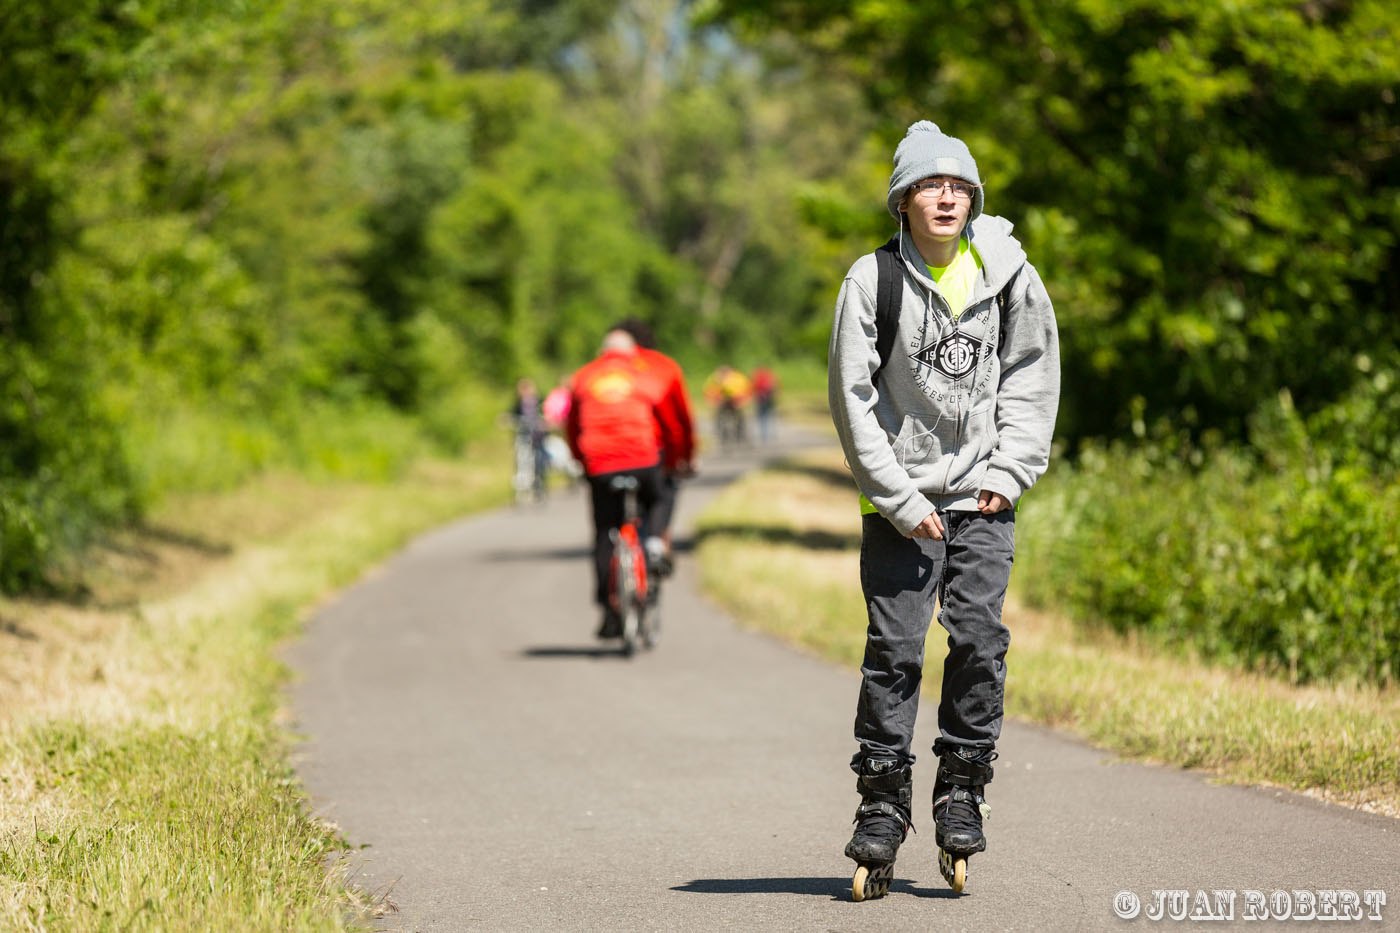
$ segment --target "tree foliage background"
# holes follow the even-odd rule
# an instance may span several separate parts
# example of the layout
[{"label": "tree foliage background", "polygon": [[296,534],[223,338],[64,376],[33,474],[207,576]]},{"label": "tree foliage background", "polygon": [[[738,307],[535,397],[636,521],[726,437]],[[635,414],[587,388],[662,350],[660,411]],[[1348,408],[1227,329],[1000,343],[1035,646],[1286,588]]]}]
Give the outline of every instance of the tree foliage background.
[{"label": "tree foliage background", "polygon": [[268,466],[384,475],[425,444],[453,451],[495,419],[501,391],[522,373],[550,383],[586,359],[608,320],[636,314],[690,367],[796,356],[822,359],[836,286],[848,264],[888,234],[883,199],[891,152],[909,122],[927,117],[970,143],[988,187],[988,210],[1010,218],[1057,301],[1066,391],[1058,434],[1072,450],[1106,439],[1182,434],[1193,442],[1257,440],[1280,400],[1319,437],[1386,471],[1395,460],[1400,227],[1400,37],[1383,0],[951,0],[914,4],[843,0],[530,0],[245,0],[0,0],[0,588],[52,583],[58,563],[109,524],[138,519],[168,491],[226,486]]},{"label": "tree foliage background", "polygon": [[1284,385],[1305,412],[1338,399],[1381,354],[1392,356],[1400,330],[1400,110],[1400,29],[1391,6],[1379,0],[1125,0],[949,0],[921,4],[721,0],[717,7],[758,34],[793,33],[865,90],[870,107],[883,115],[891,141],[914,119],[927,117],[968,140],[988,187],[987,210],[1012,219],[1057,299],[1069,392],[1062,435],[1071,438],[1129,431],[1135,418],[1169,416],[1239,435],[1249,414]]},{"label": "tree foliage background", "polygon": [[839,187],[862,171],[849,157],[870,121],[834,126],[824,112],[834,98],[856,113],[854,91],[824,87],[797,68],[781,74],[713,29],[692,28],[685,4],[572,0],[510,4],[488,0],[294,0],[217,4],[193,0],[4,0],[0,18],[0,587],[14,589],[52,583],[59,562],[112,523],[138,519],[165,492],[227,485],[268,466],[380,473],[429,442],[452,451],[496,417],[500,388],[527,374],[549,382],[585,361],[609,321],[631,314],[652,321],[668,346],[691,358],[785,355],[820,342],[810,318],[831,287],[828,263],[840,250],[801,223],[801,191],[814,182]]}]

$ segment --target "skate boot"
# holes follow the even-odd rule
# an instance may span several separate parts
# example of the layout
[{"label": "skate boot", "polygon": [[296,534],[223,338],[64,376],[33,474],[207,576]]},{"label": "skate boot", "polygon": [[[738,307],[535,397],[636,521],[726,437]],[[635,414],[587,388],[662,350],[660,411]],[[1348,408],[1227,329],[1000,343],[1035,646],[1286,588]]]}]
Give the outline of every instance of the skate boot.
[{"label": "skate boot", "polygon": [[993,777],[992,761],[998,756],[992,750],[960,750],[946,752],[941,756],[933,797],[933,813],[940,871],[955,892],[962,893],[966,882],[967,862],[971,855],[986,850],[986,839],[981,825],[990,812],[984,797],[984,787]]},{"label": "skate boot", "polygon": [[845,850],[846,856],[858,862],[852,885],[853,901],[882,897],[888,890],[898,849],[911,827],[912,785],[912,768],[893,759],[867,759],[860,761],[856,788],[863,798],[855,814],[856,829]]}]

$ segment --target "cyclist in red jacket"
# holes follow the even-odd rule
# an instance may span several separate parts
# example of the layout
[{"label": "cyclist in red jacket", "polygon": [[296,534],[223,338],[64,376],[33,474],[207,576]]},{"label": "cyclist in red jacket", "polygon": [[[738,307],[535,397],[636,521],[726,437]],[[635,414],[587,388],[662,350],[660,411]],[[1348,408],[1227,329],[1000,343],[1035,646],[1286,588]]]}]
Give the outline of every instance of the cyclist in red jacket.
[{"label": "cyclist in red jacket", "polygon": [[595,600],[604,611],[598,637],[616,637],[620,632],[620,620],[607,603],[607,578],[611,545],[609,531],[622,525],[623,499],[608,488],[612,479],[621,473],[638,479],[638,499],[646,538],[652,536],[652,514],[663,490],[663,456],[667,450],[681,450],[683,429],[672,412],[658,401],[645,373],[634,337],[617,327],[605,335],[600,356],[580,369],[571,380],[572,399],[566,429],[567,440],[576,459],[581,463],[590,486],[594,526]]},{"label": "cyclist in red jacket", "polygon": [[670,525],[678,492],[679,480],[694,475],[695,441],[694,423],[682,368],[674,359],[658,351],[652,329],[644,322],[635,318],[627,318],[617,324],[615,328],[627,331],[638,344],[638,367],[647,392],[654,400],[664,419],[675,426],[677,431],[662,454],[663,480],[661,491],[650,518],[648,530],[651,536],[646,543],[648,561],[662,577],[672,571]]}]

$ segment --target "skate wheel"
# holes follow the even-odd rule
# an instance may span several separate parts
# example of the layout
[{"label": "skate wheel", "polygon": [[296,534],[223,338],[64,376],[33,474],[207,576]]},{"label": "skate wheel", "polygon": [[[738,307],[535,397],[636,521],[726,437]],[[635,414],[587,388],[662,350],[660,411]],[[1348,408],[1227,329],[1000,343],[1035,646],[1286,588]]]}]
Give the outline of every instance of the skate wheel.
[{"label": "skate wheel", "polygon": [[866,865],[859,865],[854,875],[852,885],[852,896],[854,901],[859,902],[864,900],[882,897],[887,893],[892,876],[893,865],[872,866]]},{"label": "skate wheel", "polygon": [[955,893],[962,894],[966,883],[967,858],[963,856],[955,856],[940,849],[939,856],[939,864],[941,872]]},{"label": "skate wheel", "polygon": [[852,887],[852,897],[855,902],[862,902],[865,898],[865,887],[869,872],[865,866],[861,866],[857,868],[853,878]]}]

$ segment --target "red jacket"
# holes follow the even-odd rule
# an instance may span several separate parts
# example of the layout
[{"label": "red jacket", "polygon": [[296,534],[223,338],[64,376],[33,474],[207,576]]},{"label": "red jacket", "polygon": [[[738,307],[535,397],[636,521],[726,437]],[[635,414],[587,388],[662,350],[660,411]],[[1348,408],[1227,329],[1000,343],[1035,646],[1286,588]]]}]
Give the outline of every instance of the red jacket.
[{"label": "red jacket", "polygon": [[663,464],[667,470],[672,470],[680,463],[694,460],[694,429],[690,405],[681,367],[670,357],[655,350],[638,348],[636,365],[642,380],[644,391],[653,399],[660,421],[664,422],[663,437],[665,444],[663,452]]},{"label": "red jacket", "polygon": [[658,465],[664,451],[679,446],[680,429],[672,417],[662,411],[646,370],[639,366],[640,358],[638,352],[610,350],[580,369],[571,380],[572,401],[566,431],[570,448],[589,476]]}]

